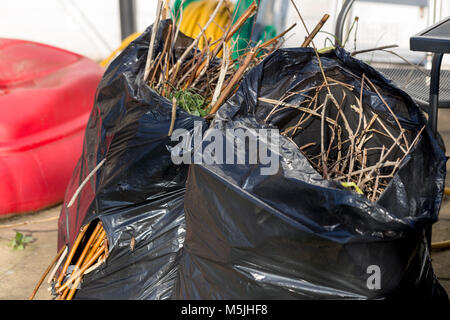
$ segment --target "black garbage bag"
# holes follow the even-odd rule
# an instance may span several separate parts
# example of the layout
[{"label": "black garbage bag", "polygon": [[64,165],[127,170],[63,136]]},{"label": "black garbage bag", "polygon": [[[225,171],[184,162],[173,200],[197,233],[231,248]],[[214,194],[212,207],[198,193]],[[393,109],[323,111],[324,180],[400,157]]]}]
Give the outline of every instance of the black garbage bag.
[{"label": "black garbage bag", "polygon": [[[143,76],[151,30],[151,26],[115,59],[107,69],[98,87],[92,112],[87,125],[82,155],[75,169],[67,190],[59,221],[58,236],[58,247],[68,244],[70,249],[81,227],[96,219],[101,220],[109,241],[109,256],[105,263],[94,271],[86,275],[75,299],[166,299],[170,297],[175,277],[179,252],[183,245],[185,234],[183,201],[188,165],[175,165],[171,159],[171,148],[173,143],[168,135],[172,114],[172,103],[159,95],[143,82]],[[195,121],[204,121],[200,118],[190,115],[179,107],[176,113],[175,129],[180,128],[191,130]],[[156,39],[154,56],[161,51],[170,20],[161,22]],[[68,208],[69,202],[82,182],[104,158],[104,163],[81,190],[73,205]],[[176,46],[181,52],[192,40],[180,34]],[[134,248],[129,246],[133,238]]]},{"label": "black garbage bag", "polygon": [[[271,136],[279,141],[279,148],[270,150],[279,164],[275,173],[261,175],[263,168],[270,169],[267,163],[243,164],[191,164],[185,194],[186,237],[173,298],[180,299],[376,299],[395,298],[428,300],[448,297],[433,273],[426,230],[437,220],[443,194],[446,165],[446,157],[427,127],[378,200],[372,202],[366,197],[344,187],[332,180],[323,179],[292,140],[277,133]],[[315,52],[309,49],[279,49],[248,73],[236,93],[219,110],[212,125],[205,133],[199,153],[213,141],[227,141],[227,130],[242,129],[254,138],[256,130],[267,128],[286,128],[297,111],[287,109],[266,121],[273,106],[262,103],[260,98],[278,99],[288,92],[307,92],[300,89],[313,88],[324,81]],[[410,97],[371,67],[353,58],[341,48],[321,56],[324,72],[337,80],[350,85],[359,93],[363,73],[374,83],[403,126],[411,132],[417,133],[426,123],[425,117]],[[385,105],[373,91],[366,89],[363,96],[364,108],[375,112],[395,129],[396,125]],[[319,126],[313,127],[302,138],[304,143],[317,140],[320,136]],[[305,95],[298,94],[290,98],[296,103],[301,102]],[[235,148],[236,153],[249,151],[248,143],[243,151]]]}]

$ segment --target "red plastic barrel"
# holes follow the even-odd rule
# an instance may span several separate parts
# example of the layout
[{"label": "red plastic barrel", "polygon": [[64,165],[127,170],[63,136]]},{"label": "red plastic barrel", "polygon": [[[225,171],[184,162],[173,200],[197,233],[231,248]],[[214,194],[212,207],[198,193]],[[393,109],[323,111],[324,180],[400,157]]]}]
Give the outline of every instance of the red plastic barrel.
[{"label": "red plastic barrel", "polygon": [[85,127],[94,101],[95,92],[104,70],[94,62],[77,54],[43,44],[20,40],[0,38],[0,216],[13,213],[21,213],[35,211],[52,205],[62,201],[67,183],[81,154]]}]

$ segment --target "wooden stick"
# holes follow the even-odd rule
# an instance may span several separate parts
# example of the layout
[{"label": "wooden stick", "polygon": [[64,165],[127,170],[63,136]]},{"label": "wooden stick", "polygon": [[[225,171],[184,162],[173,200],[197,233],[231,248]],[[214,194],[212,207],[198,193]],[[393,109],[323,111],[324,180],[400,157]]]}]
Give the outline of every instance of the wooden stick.
[{"label": "wooden stick", "polygon": [[106,235],[106,234],[105,230],[102,230],[99,234],[93,245],[90,250],[89,250],[85,259],[85,262],[81,265],[84,266],[87,261],[89,261],[104,240]]},{"label": "wooden stick", "polygon": [[69,286],[72,282],[77,281],[78,278],[81,277],[84,272],[98,259],[100,255],[104,253],[105,249],[102,246],[101,249],[97,251],[93,257],[79,270],[72,275],[61,287],[57,289],[57,293],[59,293],[68,288],[69,288]]},{"label": "wooden stick", "polygon": [[327,159],[325,151],[325,144],[324,140],[325,136],[325,116],[326,108],[328,103],[329,95],[327,95],[325,101],[323,105],[321,116],[321,145],[322,163],[323,175],[324,179],[328,179],[327,164],[326,166],[327,160]]},{"label": "wooden stick", "polygon": [[68,248],[66,244],[63,254],[60,257],[58,261],[54,267],[48,278],[47,282],[49,285],[52,281],[59,267],[64,260],[64,259],[68,252]]},{"label": "wooden stick", "polygon": [[[150,78],[149,85],[151,86],[153,84],[154,78],[156,74],[158,69],[158,65],[162,62],[162,60],[166,54],[168,47],[169,39],[171,38],[172,30],[172,25],[169,25],[168,30],[164,44],[162,52],[158,54],[158,56],[156,59],[157,63],[155,63],[155,67],[152,73],[151,80]],[[166,64],[167,65],[168,65],[167,61]]]},{"label": "wooden stick", "polygon": [[225,79],[226,74],[229,67],[229,63],[228,48],[226,45],[224,47],[222,65],[217,84],[211,102],[212,105],[214,105],[218,98],[222,89],[223,83]]},{"label": "wooden stick", "polygon": [[[205,45],[202,50],[198,55],[194,55],[194,57],[192,60],[190,69],[186,72],[184,74],[178,82],[178,86],[182,86],[184,90],[185,89],[186,89],[191,85],[195,78],[201,63],[206,62],[209,56],[207,52],[209,48]],[[187,80],[184,85],[182,85],[183,81],[187,78]],[[206,55],[206,59],[204,58]]]},{"label": "wooden stick", "polygon": [[[380,125],[386,132],[388,135],[405,154],[406,152],[406,151],[402,145],[399,142],[388,129],[385,125],[380,119],[381,118],[377,117],[376,120]],[[374,114],[376,114],[373,111],[371,112]]]},{"label": "wooden stick", "polygon": [[387,46],[382,46],[368,49],[352,51],[351,56],[354,56],[358,54],[370,52],[380,50],[388,49],[398,47],[398,45],[385,45]]},{"label": "wooden stick", "polygon": [[265,42],[260,45],[260,48],[264,48],[269,46],[276,42],[277,41],[286,34],[294,28],[297,24],[295,22],[293,25],[286,30],[275,37]]},{"label": "wooden stick", "polygon": [[[294,0],[291,0],[291,2],[293,5],[301,21],[308,36],[310,35],[310,32],[309,32],[305,22],[297,6],[296,5]],[[311,38],[311,42],[313,45],[314,47],[314,43],[312,39]]]},{"label": "wooden stick", "polygon": [[81,282],[81,278],[78,278],[74,284],[73,285],[73,286],[69,291],[65,300],[72,300],[73,297],[75,293],[78,288],[78,287]]},{"label": "wooden stick", "polygon": [[50,271],[52,267],[61,256],[66,249],[67,251],[67,246],[63,246],[65,247],[62,247],[55,257],[47,268],[44,273],[41,277],[28,300],[33,300],[42,283],[45,279],[45,278]]},{"label": "wooden stick", "polygon": [[105,157],[94,169],[93,169],[83,181],[77,189],[73,195],[67,206],[67,208],[70,208],[73,204],[81,191],[90,179],[101,166],[105,163],[106,159]]},{"label": "wooden stick", "polygon": [[[317,144],[313,142],[311,143],[309,143],[304,145],[298,148],[301,150],[302,152],[303,150],[315,145]],[[289,139],[292,141],[292,139],[288,138]]]},{"label": "wooden stick", "polygon": [[146,81],[149,75],[150,69],[151,64],[152,66],[154,44],[157,31],[159,27],[159,23],[161,15],[162,8],[164,3],[164,0],[158,0],[156,15],[155,21],[154,21],[152,29],[152,32],[149,45],[149,50],[148,50],[146,62],[144,74],[144,82]]},{"label": "wooden stick", "polygon": [[181,65],[187,57],[191,51],[198,43],[200,39],[203,35],[217,14],[224,1],[225,0],[219,0],[219,2],[215,8],[208,21],[203,28],[199,34],[188,47],[177,61],[177,63],[173,66],[171,70],[174,74],[173,78],[175,79],[178,73],[178,71]]},{"label": "wooden stick", "polygon": [[257,49],[258,45],[250,51],[246,58],[244,62],[239,68],[231,80],[225,88],[214,105],[213,105],[209,114],[214,114],[219,108],[228,96],[228,95],[231,91],[232,90],[234,85],[238,83],[241,79],[244,73],[254,58],[256,54]]},{"label": "wooden stick", "polygon": [[[219,43],[214,49],[212,53],[212,60],[219,53],[223,45],[225,45],[250,17],[256,12],[257,6],[255,2],[253,2],[238,19],[229,29],[226,34],[222,37],[223,41]],[[207,66],[206,60],[200,66],[198,70],[195,75],[196,79],[200,75]]]},{"label": "wooden stick", "polygon": [[[396,162],[394,161],[385,161],[384,163],[378,164],[378,163],[375,165],[354,171],[351,174],[352,176],[359,175],[359,174],[369,172],[375,169],[378,169],[386,167],[391,167],[395,166]],[[347,178],[346,174],[345,176],[336,177],[335,180],[339,181]],[[361,183],[364,184],[365,182]]]},{"label": "wooden stick", "polygon": [[171,136],[173,131],[176,118],[176,110],[177,106],[176,104],[177,102],[175,97],[173,97],[172,102],[172,113],[170,127],[169,129],[168,136]]},{"label": "wooden stick", "polygon": [[13,224],[0,225],[0,229],[12,228],[25,225],[39,223],[47,222],[57,220],[59,217],[59,215],[52,217],[38,220],[28,221],[23,222],[19,223]]},{"label": "wooden stick", "polygon": [[[185,0],[181,0],[180,7],[179,6],[177,17],[173,17],[175,18],[174,23],[176,27],[175,32],[174,34],[173,32],[173,36],[171,44],[171,48],[174,48],[175,46],[176,40],[177,40],[180,29],[181,24],[183,17],[183,8]],[[178,18],[179,23],[177,24],[176,25],[178,14],[179,16],[179,20]]]},{"label": "wooden stick", "polygon": [[311,42],[317,34],[321,29],[326,22],[330,16],[327,14],[325,14],[313,30],[304,41],[301,46],[302,47],[307,47]]},{"label": "wooden stick", "polygon": [[63,279],[66,274],[67,270],[76,251],[84,235],[90,224],[89,222],[89,224],[81,228],[81,229],[72,247],[66,260],[62,270],[57,280],[56,287],[60,286]]},{"label": "wooden stick", "polygon": [[372,88],[376,93],[380,99],[389,111],[393,117],[398,126],[401,133],[406,147],[408,148],[409,146],[407,139],[404,133],[405,131],[401,125],[397,117],[390,107],[386,102],[382,96],[379,92],[375,85],[373,84],[371,80],[366,77],[364,73],[363,76]]},{"label": "wooden stick", "polygon": [[83,261],[87,254],[87,253],[91,246],[98,233],[99,233],[102,228],[102,225],[100,221],[96,226],[90,237],[83,250],[80,256],[79,257],[74,269],[74,270],[78,270],[78,268],[82,265]]},{"label": "wooden stick", "polygon": [[102,256],[100,257],[99,258],[99,259],[97,263],[96,263],[92,266],[87,269],[84,273],[84,275],[88,274],[93,271],[95,270],[106,261],[106,257]]},{"label": "wooden stick", "polygon": [[[375,170],[379,169],[382,164],[386,162],[385,161],[387,157],[392,151],[396,145],[395,142],[387,151],[385,154],[382,150],[382,155],[380,156],[380,160],[374,168],[369,172],[368,177],[371,177],[371,176],[375,171]],[[401,139],[403,135],[401,133],[397,139],[397,142]],[[369,178],[367,178],[362,182],[363,184],[368,181]]]},{"label": "wooden stick", "polygon": [[63,293],[59,296],[58,300],[65,300],[65,298],[67,295],[69,291],[69,288],[66,288]]}]

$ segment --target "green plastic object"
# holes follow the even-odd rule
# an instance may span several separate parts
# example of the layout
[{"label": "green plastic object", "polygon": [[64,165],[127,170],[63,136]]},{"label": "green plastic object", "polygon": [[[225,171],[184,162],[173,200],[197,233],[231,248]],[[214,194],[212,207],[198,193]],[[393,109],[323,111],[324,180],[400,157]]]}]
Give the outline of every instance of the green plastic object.
[{"label": "green plastic object", "polygon": [[[235,45],[233,48],[232,57],[235,59],[241,55],[245,53],[244,52],[248,45],[249,40],[251,36],[252,28],[254,23],[254,19],[256,19],[256,15],[254,15],[248,19],[238,31],[234,34],[232,38]],[[234,18],[233,25],[239,18],[248,8],[255,0],[237,0],[233,14]],[[257,4],[258,6],[260,1],[256,0]]]},{"label": "green plastic object", "polygon": [[[177,17],[177,13],[179,12],[179,9],[182,3],[182,0],[175,0],[174,2],[173,9],[173,13],[174,17]],[[199,1],[201,0],[184,0],[183,7],[182,9],[184,10],[186,7],[186,6],[190,4],[192,2]]]},{"label": "green plastic object", "polygon": [[[244,54],[250,40],[252,34],[252,30],[256,14],[246,21],[246,23],[233,35],[232,39],[235,44],[233,49],[232,56],[235,59]],[[237,0],[233,14],[233,23],[235,23],[239,18],[248,8],[252,3],[256,1],[258,7],[261,0]],[[259,40],[264,41],[274,38],[277,34],[276,28],[272,25],[265,25],[264,29],[259,38]],[[173,11],[174,16],[176,17],[183,0],[174,0]],[[199,0],[185,0],[183,4],[183,11],[186,7],[186,6],[195,1],[201,1]]]},{"label": "green plastic object", "polygon": [[277,36],[277,31],[274,25],[266,25],[263,32],[260,36],[260,38],[259,40],[263,41],[263,42],[271,39]]}]

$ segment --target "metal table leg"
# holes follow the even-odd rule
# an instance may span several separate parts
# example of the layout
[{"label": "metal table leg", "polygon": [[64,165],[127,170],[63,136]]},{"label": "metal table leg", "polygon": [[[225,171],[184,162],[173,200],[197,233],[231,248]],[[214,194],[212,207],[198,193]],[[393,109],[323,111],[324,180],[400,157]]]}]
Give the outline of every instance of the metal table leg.
[{"label": "metal table leg", "polygon": [[440,72],[443,55],[442,53],[436,53],[433,57],[432,63],[431,76],[430,88],[429,107],[429,123],[432,130],[435,135],[437,134],[437,122],[439,102],[439,90]]},{"label": "metal table leg", "polygon": [[[442,53],[435,53],[433,57],[432,64],[430,86],[429,109],[429,123],[433,133],[436,138],[437,134],[437,121],[438,117],[439,97],[439,92],[440,72],[443,55]],[[428,244],[428,249],[431,250],[432,230],[432,226],[425,227],[425,236],[427,240]]]}]

